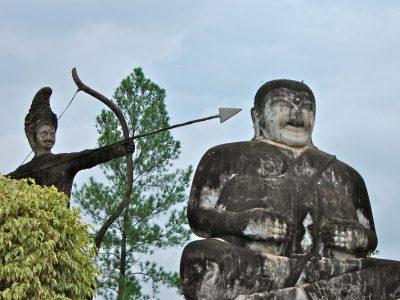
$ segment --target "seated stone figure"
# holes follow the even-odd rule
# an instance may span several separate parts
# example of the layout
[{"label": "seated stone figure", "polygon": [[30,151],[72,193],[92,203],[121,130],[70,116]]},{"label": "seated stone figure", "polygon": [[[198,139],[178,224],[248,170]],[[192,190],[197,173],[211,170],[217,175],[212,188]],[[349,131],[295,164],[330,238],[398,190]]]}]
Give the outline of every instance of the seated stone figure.
[{"label": "seated stone figure", "polygon": [[397,290],[400,285],[400,262],[368,258],[378,244],[368,195],[363,179],[354,169],[330,155],[316,148],[311,139],[315,117],[315,100],[312,90],[304,83],[290,80],[274,80],[262,85],[256,94],[252,113],[255,135],[252,141],[226,144],[211,148],[200,161],[193,181],[188,208],[188,218],[191,228],[197,235],[206,239],[192,242],[185,247],[181,261],[181,276],[183,292],[187,299],[395,299]]},{"label": "seated stone figure", "polygon": [[51,151],[55,143],[57,126],[58,126],[57,116],[53,113],[50,107],[50,98],[52,91],[48,86],[39,90],[34,97],[30,110],[25,119],[25,132],[31,147],[35,155],[31,161],[19,167],[7,176],[13,179],[34,178],[37,184],[48,186],[55,186],[59,191],[64,193],[70,198],[73,181],[75,176],[80,170],[90,168],[102,163],[125,155],[125,154],[134,152],[134,145],[132,141],[122,141],[118,143],[95,149],[84,150],[80,152],[53,154]]}]

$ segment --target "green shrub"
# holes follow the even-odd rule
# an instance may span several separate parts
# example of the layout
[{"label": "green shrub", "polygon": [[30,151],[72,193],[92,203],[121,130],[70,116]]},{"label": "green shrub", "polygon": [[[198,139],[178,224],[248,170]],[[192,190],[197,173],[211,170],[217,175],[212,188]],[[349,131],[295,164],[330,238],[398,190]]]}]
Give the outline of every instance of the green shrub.
[{"label": "green shrub", "polygon": [[0,299],[84,299],[94,295],[96,269],[94,264],[95,250],[92,239],[89,235],[87,226],[82,223],[77,209],[71,210],[67,207],[67,197],[53,188],[37,186],[32,180],[12,180],[0,175]]}]

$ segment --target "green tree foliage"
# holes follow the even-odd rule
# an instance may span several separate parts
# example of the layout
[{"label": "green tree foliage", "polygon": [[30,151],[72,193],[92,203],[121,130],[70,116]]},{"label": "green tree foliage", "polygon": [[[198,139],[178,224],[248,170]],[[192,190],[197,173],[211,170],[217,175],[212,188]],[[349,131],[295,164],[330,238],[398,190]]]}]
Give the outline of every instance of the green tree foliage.
[{"label": "green tree foliage", "polygon": [[68,200],[66,196],[60,193],[53,187],[41,187],[28,180],[12,180],[0,175],[0,299],[86,299],[94,294],[96,270],[94,262],[95,253],[93,241],[88,234],[87,226],[82,223],[77,208],[71,211],[67,206]]},{"label": "green tree foliage", "polygon": [[[133,193],[128,206],[124,212],[112,226],[103,241],[102,250],[99,256],[99,265],[103,274],[99,281],[99,293],[108,299],[113,299],[117,295],[118,299],[150,299],[150,294],[143,291],[143,283],[147,282],[151,289],[151,297],[154,298],[162,284],[172,287],[177,287],[179,283],[178,273],[166,271],[152,259],[152,254],[158,249],[181,245],[189,239],[190,231],[186,224],[186,217],[184,203],[188,202],[186,192],[192,171],[191,167],[185,170],[173,169],[173,162],[180,156],[180,143],[173,138],[169,131],[158,134],[149,136],[135,140],[134,169],[134,180]],[[130,75],[123,80],[115,92],[114,99],[125,115],[132,135],[136,135],[168,126],[168,115],[164,100],[166,95],[164,90],[150,80],[146,78],[140,68],[136,68]],[[92,178],[78,190],[73,193],[74,198],[97,225],[101,225],[123,199],[125,178],[125,169],[124,158],[120,158],[101,165],[107,183],[97,182]],[[99,133],[98,144],[102,146],[116,142],[122,138],[122,133],[117,119],[111,111],[103,110],[97,118],[96,127]]]}]

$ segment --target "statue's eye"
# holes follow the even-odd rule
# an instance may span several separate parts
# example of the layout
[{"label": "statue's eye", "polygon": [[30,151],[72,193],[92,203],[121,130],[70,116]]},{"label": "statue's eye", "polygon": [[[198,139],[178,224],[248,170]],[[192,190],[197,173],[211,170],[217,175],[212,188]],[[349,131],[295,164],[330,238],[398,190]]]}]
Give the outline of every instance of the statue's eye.
[{"label": "statue's eye", "polygon": [[305,103],[302,105],[302,109],[305,109],[310,111],[313,110],[313,105],[310,103]]}]

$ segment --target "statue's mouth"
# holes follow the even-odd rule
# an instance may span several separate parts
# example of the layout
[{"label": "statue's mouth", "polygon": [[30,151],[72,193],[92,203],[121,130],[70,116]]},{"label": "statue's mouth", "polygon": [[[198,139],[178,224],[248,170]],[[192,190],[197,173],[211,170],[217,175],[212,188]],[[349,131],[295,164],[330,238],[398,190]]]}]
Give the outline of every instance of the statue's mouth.
[{"label": "statue's mouth", "polygon": [[297,128],[304,128],[305,124],[304,125],[304,121],[300,120],[292,119],[287,122],[286,126],[289,126]]},{"label": "statue's mouth", "polygon": [[284,129],[293,133],[297,134],[301,134],[305,132],[306,130],[304,122],[299,120],[290,120],[284,125]]},{"label": "statue's mouth", "polygon": [[44,143],[50,145],[50,144],[54,144],[54,141],[52,140],[44,140]]},{"label": "statue's mouth", "polygon": [[287,125],[283,128],[286,130],[292,133],[297,134],[304,134],[306,131],[304,127],[298,127],[291,125]]}]

